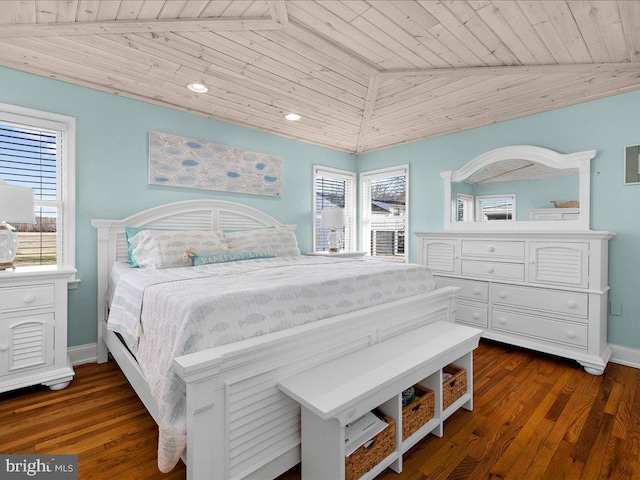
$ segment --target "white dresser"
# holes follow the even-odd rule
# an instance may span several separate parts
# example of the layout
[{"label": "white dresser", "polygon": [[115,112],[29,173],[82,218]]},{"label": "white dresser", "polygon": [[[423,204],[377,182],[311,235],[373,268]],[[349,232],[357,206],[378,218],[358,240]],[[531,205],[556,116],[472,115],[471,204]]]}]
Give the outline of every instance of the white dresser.
[{"label": "white dresser", "polygon": [[614,235],[608,232],[584,231],[508,231],[491,233],[476,231],[415,232],[418,239],[418,262],[425,265],[433,272],[438,286],[456,286],[461,288],[455,322],[483,328],[484,337],[576,360],[591,374],[601,375],[611,355],[611,350],[607,343],[608,251],[608,241]]},{"label": "white dresser", "polygon": [[41,267],[22,267],[0,271],[0,392],[37,384],[44,384],[55,390],[65,388],[73,378],[74,371],[70,364],[67,353],[67,298],[68,280],[75,272],[74,268],[62,266],[43,266]]}]

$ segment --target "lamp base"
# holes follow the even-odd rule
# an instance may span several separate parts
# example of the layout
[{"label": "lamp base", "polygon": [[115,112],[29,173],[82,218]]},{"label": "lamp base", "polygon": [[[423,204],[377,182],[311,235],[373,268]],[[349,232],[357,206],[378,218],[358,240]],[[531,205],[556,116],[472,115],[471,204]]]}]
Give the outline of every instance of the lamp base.
[{"label": "lamp base", "polygon": [[339,249],[337,248],[329,248],[329,252],[332,253],[338,253],[339,251]]},{"label": "lamp base", "polygon": [[0,262],[0,271],[2,271],[8,269],[14,269],[15,267],[14,263],[12,262]]},{"label": "lamp base", "polygon": [[14,267],[13,261],[15,257],[19,243],[17,235],[12,230],[13,227],[3,222],[0,225],[0,270]]}]

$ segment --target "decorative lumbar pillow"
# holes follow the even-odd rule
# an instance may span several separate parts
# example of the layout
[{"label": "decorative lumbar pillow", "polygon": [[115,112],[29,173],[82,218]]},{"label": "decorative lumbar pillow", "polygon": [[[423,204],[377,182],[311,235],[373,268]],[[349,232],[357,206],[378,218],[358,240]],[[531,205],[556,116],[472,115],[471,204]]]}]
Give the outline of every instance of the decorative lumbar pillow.
[{"label": "decorative lumbar pillow", "polygon": [[299,256],[300,252],[295,234],[295,227],[277,227],[231,232],[225,232],[224,235],[230,251],[242,252],[257,251],[274,251],[278,257],[287,256]]},{"label": "decorative lumbar pillow", "polygon": [[133,247],[133,258],[140,267],[154,268],[158,269],[189,266],[193,265],[192,257],[188,256],[183,260],[183,253],[189,249],[195,251],[208,252],[227,251],[228,247],[225,241],[223,232],[217,231],[169,231],[143,230],[129,240]]},{"label": "decorative lumbar pillow", "polygon": [[238,252],[224,251],[222,252],[204,254],[195,254],[193,257],[193,262],[194,266],[205,265],[209,264],[230,262],[244,260],[267,258],[273,258],[277,256],[274,251],[260,251]]}]

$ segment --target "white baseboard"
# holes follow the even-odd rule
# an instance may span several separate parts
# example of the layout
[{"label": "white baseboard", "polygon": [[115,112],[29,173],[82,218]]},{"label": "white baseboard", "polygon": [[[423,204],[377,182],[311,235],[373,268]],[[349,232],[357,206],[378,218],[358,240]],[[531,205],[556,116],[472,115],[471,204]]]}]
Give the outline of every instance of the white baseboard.
[{"label": "white baseboard", "polygon": [[71,360],[72,365],[79,365],[89,363],[93,363],[97,362],[97,343],[92,343],[68,348],[68,354]]},{"label": "white baseboard", "polygon": [[613,351],[610,361],[619,364],[636,368],[640,368],[640,350],[616,345],[610,345]]}]

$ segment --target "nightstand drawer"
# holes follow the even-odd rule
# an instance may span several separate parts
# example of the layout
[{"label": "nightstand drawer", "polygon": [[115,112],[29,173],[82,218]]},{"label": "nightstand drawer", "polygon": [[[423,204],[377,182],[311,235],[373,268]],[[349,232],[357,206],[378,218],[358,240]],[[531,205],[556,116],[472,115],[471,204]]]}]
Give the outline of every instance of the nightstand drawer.
[{"label": "nightstand drawer", "polygon": [[23,310],[29,310],[39,308],[54,308],[55,302],[55,289],[54,284],[44,284],[40,285],[32,285],[21,287],[4,288],[0,289],[0,313],[13,312]]}]

